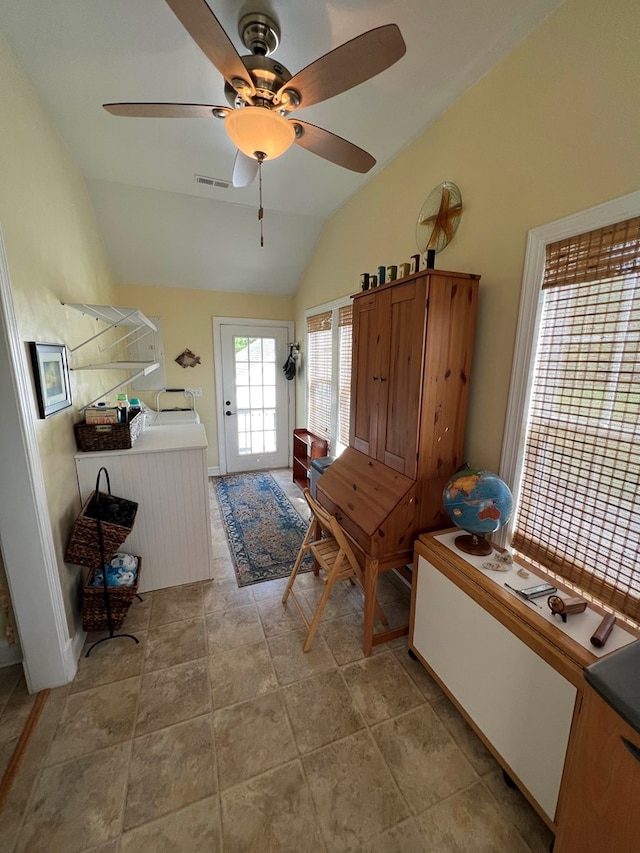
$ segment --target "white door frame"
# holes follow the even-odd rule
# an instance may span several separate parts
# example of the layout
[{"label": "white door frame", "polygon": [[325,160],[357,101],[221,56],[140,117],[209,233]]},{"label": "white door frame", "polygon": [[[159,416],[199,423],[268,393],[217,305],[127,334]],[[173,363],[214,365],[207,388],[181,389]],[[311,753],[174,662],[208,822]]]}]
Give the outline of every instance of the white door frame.
[{"label": "white door frame", "polygon": [[[255,319],[231,317],[213,317],[214,374],[215,379],[217,432],[218,436],[218,469],[209,469],[209,475],[227,474],[226,459],[226,450],[224,436],[225,425],[224,420],[222,360],[221,326],[226,325],[257,327],[283,328],[288,331],[288,342],[293,342],[295,326],[293,321]],[[287,455],[289,467],[292,463],[292,432],[295,422],[295,380],[288,383],[288,451]]]},{"label": "white door frame", "polygon": [[7,578],[23,654],[23,663],[28,688],[31,692],[68,683],[75,676],[83,631],[73,638],[69,636],[36,432],[32,384],[25,356],[25,344],[19,336],[2,233],[0,228],[0,399],[0,465],[3,487],[0,491],[0,539]]}]

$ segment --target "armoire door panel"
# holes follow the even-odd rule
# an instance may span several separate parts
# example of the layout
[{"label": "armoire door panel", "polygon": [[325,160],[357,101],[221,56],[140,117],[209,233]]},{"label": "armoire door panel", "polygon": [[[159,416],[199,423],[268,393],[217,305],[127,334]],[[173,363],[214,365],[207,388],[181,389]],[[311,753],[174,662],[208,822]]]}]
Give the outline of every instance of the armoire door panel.
[{"label": "armoire door panel", "polygon": [[382,365],[388,361],[388,344],[384,330],[384,319],[385,311],[380,312],[380,305],[388,301],[388,294],[381,293],[360,299],[354,303],[353,325],[353,349],[350,445],[369,456],[376,458],[379,420]]},{"label": "armoire door panel", "polygon": [[381,398],[377,458],[393,469],[413,478],[416,473],[422,392],[423,346],[425,336],[427,279],[423,277],[399,286],[390,293],[390,307],[388,319],[389,360],[382,379],[385,396]]},{"label": "armoire door panel", "polygon": [[463,463],[462,455],[467,411],[469,384],[474,342],[474,332],[477,297],[477,282],[445,276],[432,277],[429,292],[429,320],[425,346],[423,389],[424,399],[428,401],[429,411],[423,413],[418,451],[419,457],[420,476],[424,478],[446,478]]}]

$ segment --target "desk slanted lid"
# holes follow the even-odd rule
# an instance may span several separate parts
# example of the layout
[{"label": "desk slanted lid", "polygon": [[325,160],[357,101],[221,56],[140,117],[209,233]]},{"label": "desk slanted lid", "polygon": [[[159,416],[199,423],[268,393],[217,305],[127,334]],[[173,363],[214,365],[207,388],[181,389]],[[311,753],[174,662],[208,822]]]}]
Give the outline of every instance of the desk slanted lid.
[{"label": "desk slanted lid", "polygon": [[323,492],[353,520],[367,534],[371,536],[375,533],[392,511],[415,485],[415,481],[356,450],[349,446],[333,463],[319,480],[318,489]]}]

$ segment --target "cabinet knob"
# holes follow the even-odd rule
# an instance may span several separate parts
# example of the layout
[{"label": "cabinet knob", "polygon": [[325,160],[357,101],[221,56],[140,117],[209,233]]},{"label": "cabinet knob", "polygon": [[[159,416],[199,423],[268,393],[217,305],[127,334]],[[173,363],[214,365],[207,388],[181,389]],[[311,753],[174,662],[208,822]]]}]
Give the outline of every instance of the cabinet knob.
[{"label": "cabinet knob", "polygon": [[386,377],[380,377],[380,382],[384,382],[388,380],[387,379]]},{"label": "cabinet knob", "polygon": [[375,376],[373,376],[372,378],[372,382],[373,380],[374,382],[379,380],[379,377]]}]

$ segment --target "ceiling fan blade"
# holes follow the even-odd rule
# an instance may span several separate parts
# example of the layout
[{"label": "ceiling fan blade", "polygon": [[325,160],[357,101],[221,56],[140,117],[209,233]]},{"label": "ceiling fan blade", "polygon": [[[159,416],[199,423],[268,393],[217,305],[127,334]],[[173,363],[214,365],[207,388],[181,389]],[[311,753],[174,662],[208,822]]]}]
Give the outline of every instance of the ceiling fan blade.
[{"label": "ceiling fan blade", "polygon": [[233,44],[218,20],[204,0],[165,0],[192,38],[211,62],[233,88],[238,88],[233,84],[234,77],[245,82],[249,96],[255,95],[255,88],[250,76]]},{"label": "ceiling fan blade", "polygon": [[110,103],[102,105],[111,115],[132,117],[189,118],[206,118],[221,117],[215,115],[213,111],[224,111],[225,114],[231,112],[230,108],[213,105],[168,103]]},{"label": "ceiling fan blade", "polygon": [[306,107],[339,94],[371,78],[389,67],[402,57],[406,51],[406,46],[397,24],[388,24],[368,31],[327,53],[294,75],[278,92],[277,101],[286,89],[295,89],[300,94],[300,104],[287,106],[288,111],[298,108]]},{"label": "ceiling fan blade", "polygon": [[296,134],[296,144],[327,160],[347,169],[361,173],[366,173],[375,165],[376,161],[369,153],[344,139],[326,130],[311,124],[296,120],[292,123],[299,125],[302,131],[300,135]]},{"label": "ceiling fan blade", "polygon": [[246,155],[242,151],[238,150],[235,158],[233,170],[232,183],[235,188],[247,187],[252,183],[258,171],[259,164],[257,160]]}]

